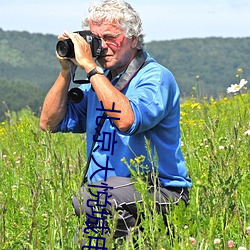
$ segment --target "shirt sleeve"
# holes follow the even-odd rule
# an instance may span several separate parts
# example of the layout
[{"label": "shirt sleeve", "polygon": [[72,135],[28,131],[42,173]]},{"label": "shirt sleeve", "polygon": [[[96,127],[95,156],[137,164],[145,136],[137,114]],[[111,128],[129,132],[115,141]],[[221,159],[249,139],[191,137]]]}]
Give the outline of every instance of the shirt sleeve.
[{"label": "shirt sleeve", "polygon": [[65,132],[82,133],[86,132],[86,118],[87,110],[88,94],[88,90],[84,89],[79,88],[83,91],[83,98],[80,103],[75,103],[68,101],[67,104],[67,110],[66,114],[64,118],[58,126],[57,128],[57,132]]},{"label": "shirt sleeve", "polygon": [[157,63],[150,63],[145,68],[141,70],[140,74],[133,79],[134,82],[137,81],[137,83],[133,83],[131,88],[126,95],[129,98],[131,106],[133,110],[135,118],[134,122],[129,130],[123,134],[130,135],[143,132],[152,128],[156,126],[163,119],[171,113],[171,111],[177,107],[179,98],[179,90],[176,82],[171,72]]}]

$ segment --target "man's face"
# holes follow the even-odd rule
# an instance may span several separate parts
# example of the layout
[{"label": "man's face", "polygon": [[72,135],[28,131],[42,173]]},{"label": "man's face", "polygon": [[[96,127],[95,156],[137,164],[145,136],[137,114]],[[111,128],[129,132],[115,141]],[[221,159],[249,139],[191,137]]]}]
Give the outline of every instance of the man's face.
[{"label": "man's face", "polygon": [[90,29],[92,33],[101,38],[103,51],[101,55],[98,59],[99,62],[103,67],[112,71],[116,71],[118,72],[123,70],[129,63],[133,58],[135,54],[137,39],[130,39],[125,36],[124,31],[119,28],[118,26],[104,21],[101,25],[90,21]]}]

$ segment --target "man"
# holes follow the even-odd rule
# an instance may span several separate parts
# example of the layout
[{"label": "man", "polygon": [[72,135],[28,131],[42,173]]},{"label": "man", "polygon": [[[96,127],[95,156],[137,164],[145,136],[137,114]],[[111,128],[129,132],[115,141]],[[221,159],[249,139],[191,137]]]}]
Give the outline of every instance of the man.
[{"label": "man", "polygon": [[[98,66],[94,59],[89,45],[82,36],[76,33],[66,32],[58,38],[61,40],[69,38],[74,43],[75,58],[64,58],[57,56],[62,67],[58,77],[45,99],[40,120],[40,125],[43,130],[49,129],[53,132],[64,132],[87,133],[87,153],[90,160],[87,176],[89,185],[96,186],[98,199],[104,206],[108,214],[112,214],[112,208],[119,210],[117,227],[115,233],[115,237],[127,235],[136,222],[137,216],[135,202],[141,199],[140,194],[135,191],[129,167],[120,159],[124,159],[128,163],[137,156],[144,155],[145,159],[143,163],[151,173],[153,169],[158,171],[157,205],[162,209],[172,202],[176,203],[181,200],[188,204],[188,190],[191,186],[191,181],[187,176],[187,171],[180,147],[181,147],[179,117],[180,119],[179,90],[175,80],[170,71],[158,63],[143,50],[143,38],[141,22],[139,15],[128,3],[115,0],[107,0],[92,5],[87,16],[84,21],[84,27],[90,30],[93,34],[101,39],[102,45],[101,55],[97,59],[102,69]],[[90,83],[79,86],[83,92],[83,98],[78,104],[68,100],[68,93],[74,64],[87,73]],[[83,201],[79,201],[79,197],[72,200],[77,215],[84,213],[91,214],[93,202],[90,197],[86,183],[80,191]],[[146,140],[149,141],[152,152],[156,150],[158,162],[156,166],[152,166],[146,148]],[[99,138],[93,137],[96,133],[96,128],[99,128],[98,132]],[[104,195],[104,187],[110,188]],[[95,143],[91,150],[93,139]],[[104,123],[99,122],[103,118]],[[107,116],[103,115],[104,110]]]}]

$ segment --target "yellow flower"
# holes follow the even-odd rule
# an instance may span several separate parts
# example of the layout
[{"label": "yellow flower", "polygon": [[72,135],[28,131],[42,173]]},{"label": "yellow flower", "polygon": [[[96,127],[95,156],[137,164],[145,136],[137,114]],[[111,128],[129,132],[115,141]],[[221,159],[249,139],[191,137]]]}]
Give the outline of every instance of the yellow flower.
[{"label": "yellow flower", "polygon": [[192,109],[198,108],[196,109],[201,109],[201,105],[200,107],[199,103],[195,103],[191,104],[191,106]]},{"label": "yellow flower", "polygon": [[131,165],[135,165],[135,161],[132,159],[130,159],[130,163]]},{"label": "yellow flower", "polygon": [[243,71],[243,67],[242,69],[241,67],[237,69],[238,73],[242,73]]}]

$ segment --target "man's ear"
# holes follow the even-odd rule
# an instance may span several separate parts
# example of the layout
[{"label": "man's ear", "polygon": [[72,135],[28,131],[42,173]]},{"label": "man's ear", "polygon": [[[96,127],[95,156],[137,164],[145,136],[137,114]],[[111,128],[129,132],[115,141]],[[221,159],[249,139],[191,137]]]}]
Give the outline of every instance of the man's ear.
[{"label": "man's ear", "polygon": [[136,48],[138,41],[138,37],[132,37],[131,47],[134,48]]}]

